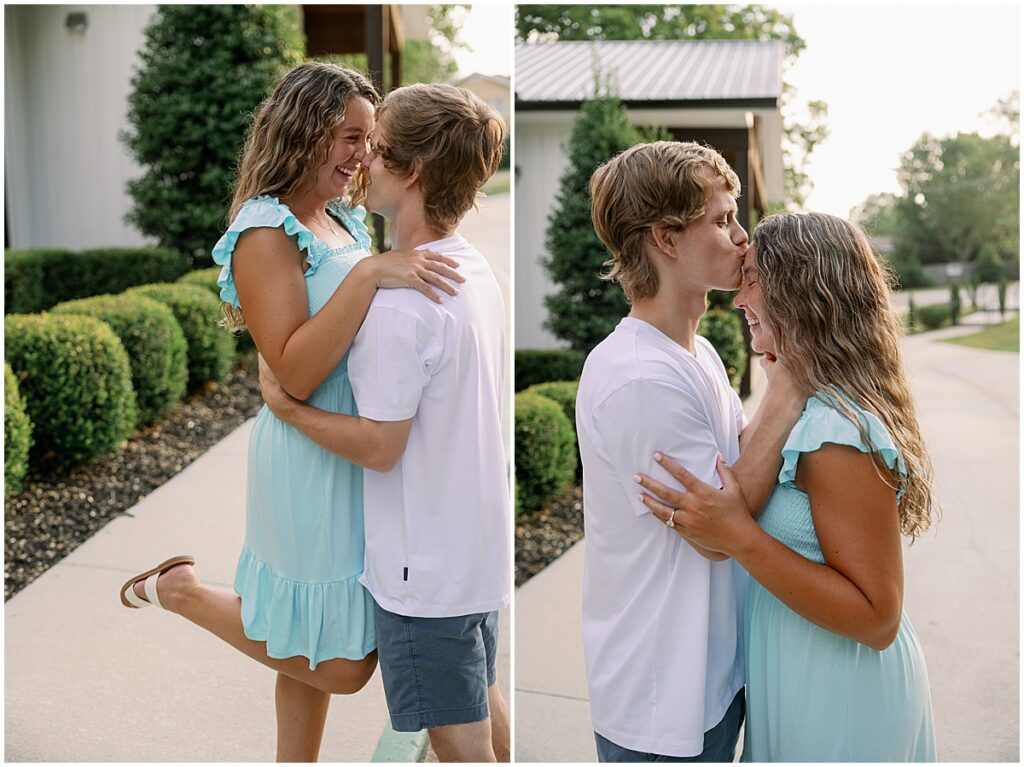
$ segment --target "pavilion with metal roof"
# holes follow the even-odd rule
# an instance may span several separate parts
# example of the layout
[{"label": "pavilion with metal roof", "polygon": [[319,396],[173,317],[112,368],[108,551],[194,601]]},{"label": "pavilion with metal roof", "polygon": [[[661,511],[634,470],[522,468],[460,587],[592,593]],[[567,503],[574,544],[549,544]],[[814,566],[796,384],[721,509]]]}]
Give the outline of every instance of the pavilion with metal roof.
[{"label": "pavilion with metal roof", "polygon": [[782,90],[783,43],[777,42],[712,40],[708,41],[578,41],[517,45],[516,50],[516,105],[522,109],[578,108],[582,101],[593,96],[595,67],[604,73],[613,73],[617,94],[629,107],[650,104],[696,108],[710,106],[777,107]]},{"label": "pavilion with metal roof", "polygon": [[594,97],[598,79],[624,104],[635,126],[664,126],[676,140],[706,142],[720,151],[739,176],[743,188],[738,219],[747,229],[769,206],[783,198],[782,121],[780,112],[783,87],[784,44],[776,41],[704,40],[673,40],[665,41],[564,41],[515,45],[515,140],[516,346],[520,348],[551,348],[560,343],[540,327],[545,313],[542,297],[554,291],[539,261],[544,255],[544,233],[568,159],[565,151],[576,114],[583,102]]}]

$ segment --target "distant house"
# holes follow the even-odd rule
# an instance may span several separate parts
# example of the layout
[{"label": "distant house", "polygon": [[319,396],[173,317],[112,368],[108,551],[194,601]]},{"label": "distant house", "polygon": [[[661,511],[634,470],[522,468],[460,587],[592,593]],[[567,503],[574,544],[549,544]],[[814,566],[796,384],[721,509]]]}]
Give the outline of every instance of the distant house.
[{"label": "distant house", "polygon": [[[144,38],[145,28],[158,5],[6,5],[5,12],[4,76],[5,80],[5,248],[52,247],[81,248],[146,244],[146,238],[123,220],[132,203],[125,189],[127,181],[143,174],[117,136],[128,127],[126,116],[130,82]],[[367,5],[306,5],[301,8],[310,57],[339,53],[365,52],[371,71],[389,71],[396,82],[404,38],[423,39],[427,34],[427,6]]]},{"label": "distant house", "polygon": [[451,81],[453,85],[469,90],[498,112],[507,126],[511,127],[510,121],[511,117],[510,78],[506,76],[489,76],[478,73],[474,73],[465,77]]},{"label": "distant house", "polygon": [[555,290],[538,261],[544,253],[544,233],[568,159],[565,150],[580,104],[594,95],[595,70],[609,77],[636,126],[664,125],[676,139],[702,141],[717,148],[739,175],[743,188],[738,219],[745,226],[772,202],[781,201],[783,195],[782,124],[781,114],[783,43],[772,41],[604,41],[518,44],[515,51],[516,92],[515,149],[516,346],[520,348],[554,348],[561,343],[541,326],[546,313],[542,298]]}]

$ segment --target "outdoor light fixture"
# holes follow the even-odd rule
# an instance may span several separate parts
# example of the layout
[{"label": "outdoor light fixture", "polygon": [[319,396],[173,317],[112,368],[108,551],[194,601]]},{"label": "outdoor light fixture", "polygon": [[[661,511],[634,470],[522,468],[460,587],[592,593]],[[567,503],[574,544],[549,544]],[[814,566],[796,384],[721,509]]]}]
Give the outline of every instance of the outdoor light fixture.
[{"label": "outdoor light fixture", "polygon": [[67,14],[65,21],[65,27],[72,32],[83,33],[86,29],[88,24],[87,20],[87,16],[85,12],[73,12]]}]

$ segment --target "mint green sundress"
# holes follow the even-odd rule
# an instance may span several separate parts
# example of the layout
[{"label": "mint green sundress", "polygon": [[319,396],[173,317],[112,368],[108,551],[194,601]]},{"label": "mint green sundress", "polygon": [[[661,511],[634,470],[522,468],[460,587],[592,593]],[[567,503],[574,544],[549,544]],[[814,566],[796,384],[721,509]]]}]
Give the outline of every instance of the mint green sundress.
[{"label": "mint green sundress", "polygon": [[[925,660],[909,620],[904,613],[895,642],[881,652],[817,626],[798,615],[752,578],[746,595],[744,624],[747,683],[747,712],[743,758],[744,762],[916,762],[937,760],[931,701]],[[808,496],[794,485],[800,454],[818,450],[825,442],[846,445],[868,452],[856,426],[822,400],[830,395],[822,393],[811,397],[782,450],[784,462],[774,491],[759,520],[762,529],[812,562],[825,563],[814,527]],[[853,404],[885,464],[906,477],[904,462],[888,431],[875,416]]]},{"label": "mint green sundress", "polygon": [[[267,654],[274,658],[304,656],[313,670],[322,661],[337,658],[360,659],[376,648],[373,599],[358,580],[364,568],[363,487],[361,468],[324,449],[263,407],[256,418],[249,440],[245,540],[236,571],[234,588],[242,601],[242,619],[246,637],[267,643]],[[313,235],[278,199],[265,196],[247,200],[212,252],[214,261],[222,267],[218,282],[223,301],[239,306],[231,265],[233,251],[241,232],[254,227],[283,228],[305,255],[305,277],[310,317],[322,308],[358,260],[368,256],[371,239],[363,222],[365,209],[349,209],[339,202],[329,203],[327,210],[356,239],[354,243],[335,249]],[[356,404],[347,374],[347,354],[306,402],[330,412],[356,414]]]}]

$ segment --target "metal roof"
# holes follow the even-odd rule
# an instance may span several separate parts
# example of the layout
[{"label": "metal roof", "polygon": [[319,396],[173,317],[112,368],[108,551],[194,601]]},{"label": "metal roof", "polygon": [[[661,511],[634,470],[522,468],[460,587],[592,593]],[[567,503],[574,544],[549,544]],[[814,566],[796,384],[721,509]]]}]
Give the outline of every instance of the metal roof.
[{"label": "metal roof", "polygon": [[659,105],[697,106],[686,102],[765,106],[779,106],[782,91],[783,43],[777,41],[701,40],[644,41],[564,41],[549,43],[519,43],[515,49],[515,83],[517,108],[546,108],[575,105],[593,96],[595,64],[605,76],[611,75],[615,95],[628,104],[655,102]]}]

